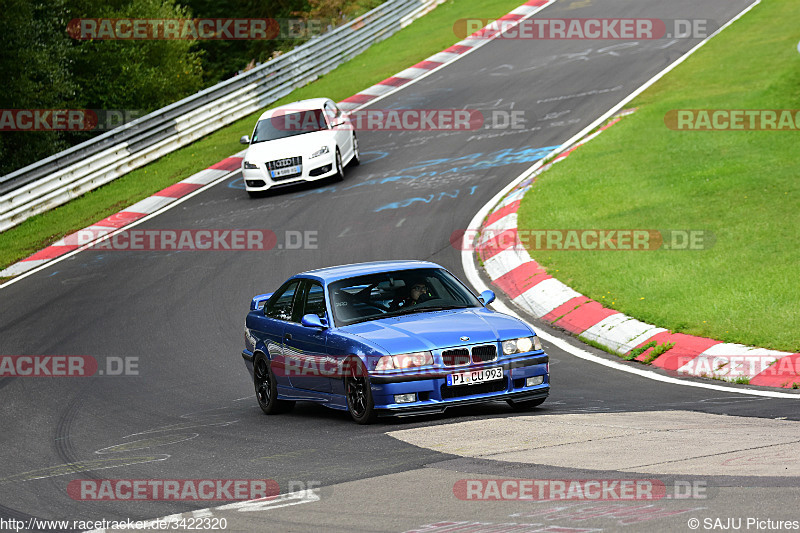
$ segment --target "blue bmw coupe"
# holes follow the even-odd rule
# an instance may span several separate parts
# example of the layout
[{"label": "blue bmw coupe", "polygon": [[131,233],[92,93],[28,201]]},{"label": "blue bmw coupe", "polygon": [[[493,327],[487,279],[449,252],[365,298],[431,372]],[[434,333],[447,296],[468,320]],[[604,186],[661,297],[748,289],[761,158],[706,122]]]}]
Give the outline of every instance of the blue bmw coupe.
[{"label": "blue bmw coupe", "polygon": [[526,409],[542,404],[549,394],[549,361],[534,331],[524,321],[486,308],[496,296],[487,290],[477,297],[449,271],[434,263],[419,261],[388,261],[337,266],[296,274],[274,292],[253,297],[246,320],[244,360],[253,380],[258,404],[267,415],[292,409],[296,401],[314,401],[335,409],[347,410],[357,423],[371,423],[379,416],[402,416],[439,413],[449,407],[505,399],[513,408]]}]

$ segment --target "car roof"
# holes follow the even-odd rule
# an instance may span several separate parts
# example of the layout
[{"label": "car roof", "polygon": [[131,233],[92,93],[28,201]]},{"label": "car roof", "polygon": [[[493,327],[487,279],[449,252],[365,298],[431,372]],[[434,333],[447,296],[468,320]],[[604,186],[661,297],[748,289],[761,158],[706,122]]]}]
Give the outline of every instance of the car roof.
[{"label": "car roof", "polygon": [[261,120],[269,118],[280,112],[288,110],[295,111],[304,111],[318,109],[322,109],[325,103],[330,100],[329,98],[322,97],[316,98],[302,100],[283,105],[266,111],[258,118]]},{"label": "car roof", "polygon": [[437,264],[427,261],[409,260],[402,260],[398,261],[382,261],[359,263],[335,266],[312,270],[300,273],[295,277],[300,277],[313,278],[321,281],[326,284],[335,281],[352,277],[390,271],[415,269],[424,268],[444,268]]}]

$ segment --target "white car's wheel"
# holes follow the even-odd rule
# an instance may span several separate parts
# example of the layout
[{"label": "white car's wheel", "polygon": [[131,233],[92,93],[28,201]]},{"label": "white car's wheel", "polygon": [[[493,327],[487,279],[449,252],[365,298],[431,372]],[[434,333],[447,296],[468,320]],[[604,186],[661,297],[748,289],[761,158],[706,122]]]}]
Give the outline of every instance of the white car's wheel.
[{"label": "white car's wheel", "polygon": [[353,149],[354,153],[350,163],[353,166],[358,166],[360,163],[360,155],[357,136],[354,132],[352,141],[353,143]]},{"label": "white car's wheel", "polygon": [[339,149],[337,146],[336,151],[336,155],[335,160],[336,170],[335,179],[338,181],[342,181],[344,178],[344,170],[342,162],[341,154]]}]

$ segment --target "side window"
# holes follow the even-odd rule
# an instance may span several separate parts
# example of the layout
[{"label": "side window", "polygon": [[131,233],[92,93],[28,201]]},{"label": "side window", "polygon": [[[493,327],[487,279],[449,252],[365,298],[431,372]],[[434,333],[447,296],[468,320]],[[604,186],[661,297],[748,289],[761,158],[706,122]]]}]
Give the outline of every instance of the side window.
[{"label": "side window", "polygon": [[300,285],[300,280],[293,280],[282,287],[265,305],[265,316],[279,320],[290,321],[292,317],[292,304],[296,293]]},{"label": "side window", "polygon": [[310,282],[303,314],[315,314],[321,318],[325,317],[326,311],[324,292],[322,285],[315,282]]},{"label": "side window", "polygon": [[327,118],[328,124],[331,126],[337,122],[338,110],[334,105],[327,101],[324,105],[324,111]]}]

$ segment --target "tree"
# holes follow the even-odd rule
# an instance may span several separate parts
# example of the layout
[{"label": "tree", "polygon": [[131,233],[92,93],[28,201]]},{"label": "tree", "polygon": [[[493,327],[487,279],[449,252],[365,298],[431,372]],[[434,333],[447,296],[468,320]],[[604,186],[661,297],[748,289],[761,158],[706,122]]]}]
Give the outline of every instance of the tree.
[{"label": "tree", "polygon": [[[3,0],[3,17],[0,21],[1,71],[5,74],[4,90],[0,95],[0,109],[71,109],[132,110],[140,114],[160,108],[196,92],[203,87],[201,59],[195,40],[74,40],[66,33],[69,21],[76,18],[180,19],[189,17],[188,10],[170,0],[51,0],[45,3],[37,0]],[[2,132],[0,139],[0,174],[6,174],[89,138],[99,132],[60,132],[29,131],[25,132]]]},{"label": "tree", "polygon": [[[74,98],[77,86],[69,70],[72,44],[64,32],[69,16],[64,0],[52,0],[46,3],[27,0],[3,0],[0,28],[0,70],[4,78],[3,89],[0,93],[0,109],[45,109],[62,108]],[[70,146],[64,134],[57,132],[13,132],[3,131],[0,135],[0,176]]]}]

